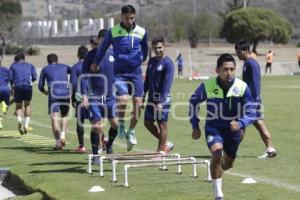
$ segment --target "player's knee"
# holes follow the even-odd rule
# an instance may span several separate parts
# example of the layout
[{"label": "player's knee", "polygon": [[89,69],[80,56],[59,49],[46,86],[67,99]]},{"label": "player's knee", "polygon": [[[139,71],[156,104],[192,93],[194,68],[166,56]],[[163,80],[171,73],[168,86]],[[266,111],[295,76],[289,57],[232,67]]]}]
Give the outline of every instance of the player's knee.
[{"label": "player's knee", "polygon": [[222,149],[217,149],[213,151],[212,154],[213,158],[219,159],[222,158]]},{"label": "player's knee", "polygon": [[231,162],[225,162],[227,163],[222,163],[222,165],[221,165],[223,170],[227,170],[233,167],[233,163]]}]

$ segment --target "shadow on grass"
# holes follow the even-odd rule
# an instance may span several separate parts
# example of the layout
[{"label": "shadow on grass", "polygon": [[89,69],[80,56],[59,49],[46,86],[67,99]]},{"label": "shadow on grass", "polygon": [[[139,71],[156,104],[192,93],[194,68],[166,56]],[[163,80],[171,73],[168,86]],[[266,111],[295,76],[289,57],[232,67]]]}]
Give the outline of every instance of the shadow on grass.
[{"label": "shadow on grass", "polygon": [[37,166],[52,165],[50,166],[55,165],[85,165],[88,163],[84,162],[76,162],[72,161],[70,162],[65,161],[61,162],[51,162],[37,163],[33,163],[29,165],[32,166]]},{"label": "shadow on grass", "polygon": [[[88,173],[86,171],[86,169],[82,169],[82,166],[75,166],[77,167],[73,167],[61,169],[44,170],[33,170],[28,173],[33,174],[37,174],[54,173],[74,173],[78,174],[79,173],[84,174]],[[50,162],[49,164],[51,164]]]},{"label": "shadow on grass", "polygon": [[46,146],[42,147],[41,146],[23,147],[17,147],[13,146],[15,147],[0,147],[0,149],[12,150],[17,151],[23,151],[31,153],[44,154],[63,154],[69,154],[67,155],[73,154],[80,155],[80,154],[71,149],[55,150],[53,150],[53,147]]}]

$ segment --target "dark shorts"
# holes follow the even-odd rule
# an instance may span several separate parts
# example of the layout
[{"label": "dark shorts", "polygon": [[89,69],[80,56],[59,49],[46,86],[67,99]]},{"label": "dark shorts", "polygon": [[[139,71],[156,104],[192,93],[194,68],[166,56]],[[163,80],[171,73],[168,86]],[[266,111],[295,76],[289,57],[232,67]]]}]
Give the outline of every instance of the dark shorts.
[{"label": "dark shorts", "polygon": [[263,118],[262,110],[261,109],[261,104],[263,103],[259,102],[256,102],[256,109],[255,116],[256,120],[262,120]]},{"label": "dark shorts", "polygon": [[7,106],[8,105],[9,105],[10,94],[10,90],[9,87],[0,87],[0,104],[3,100]]},{"label": "dark shorts", "polygon": [[49,96],[48,103],[48,114],[55,113],[55,112],[59,112],[62,114],[60,115],[66,116],[68,113],[70,105],[70,99],[56,99]]},{"label": "dark shorts", "polygon": [[75,118],[76,118],[80,117],[78,118],[82,121],[85,119],[89,119],[89,113],[88,109],[83,106],[79,106],[81,105],[78,103],[76,103],[76,107]]},{"label": "dark shorts", "polygon": [[90,102],[89,109],[89,117],[90,121],[96,123],[94,122],[102,121],[100,120],[104,118],[111,119],[112,119],[116,117],[116,106],[117,104],[115,103],[113,103],[116,102],[114,99],[114,102],[99,103],[95,102]]},{"label": "dark shorts", "polygon": [[22,103],[24,101],[31,101],[32,97],[32,86],[28,85],[24,86],[17,86],[17,84],[14,88],[14,98],[16,103]]},{"label": "dark shorts", "polygon": [[166,105],[163,105],[163,109],[162,112],[157,112],[156,109],[156,105],[154,103],[150,103],[148,102],[146,106],[146,108],[144,114],[144,120],[147,121],[153,121],[164,122],[168,122],[168,118],[170,106],[170,104]]},{"label": "dark shorts", "polygon": [[223,149],[227,155],[234,159],[236,158],[236,156],[241,139],[241,131],[233,132],[232,132],[229,130],[223,130],[211,127],[206,126],[205,129],[205,133],[207,145],[209,148],[213,145],[217,143],[219,143],[223,144]]},{"label": "dark shorts", "polygon": [[142,97],[144,90],[144,86],[142,73],[135,73],[131,74],[116,74],[115,77],[115,84],[117,91],[117,95],[120,96],[129,94],[130,95],[137,97]]}]

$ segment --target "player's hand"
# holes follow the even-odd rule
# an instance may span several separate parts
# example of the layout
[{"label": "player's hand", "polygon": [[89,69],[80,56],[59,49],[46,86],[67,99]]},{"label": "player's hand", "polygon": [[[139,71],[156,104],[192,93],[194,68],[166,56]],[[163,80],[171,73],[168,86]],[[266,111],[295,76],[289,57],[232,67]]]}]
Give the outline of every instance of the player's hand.
[{"label": "player's hand", "polygon": [[231,121],[230,124],[230,128],[232,132],[233,132],[237,131],[241,129],[240,125],[238,121]]},{"label": "player's hand", "polygon": [[161,104],[157,104],[157,112],[162,112],[163,110],[163,105]]},{"label": "player's hand", "polygon": [[86,95],[83,95],[82,101],[82,105],[86,108],[88,108],[89,104],[89,103],[88,99]]},{"label": "player's hand", "polygon": [[47,96],[49,94],[48,90],[44,90],[43,93],[44,94]]},{"label": "player's hand", "polygon": [[200,139],[201,135],[201,130],[199,129],[193,129],[192,135],[192,139],[196,140]]},{"label": "player's hand", "polygon": [[99,70],[99,65],[95,64],[94,62],[90,67],[90,70],[94,73],[98,72]]}]

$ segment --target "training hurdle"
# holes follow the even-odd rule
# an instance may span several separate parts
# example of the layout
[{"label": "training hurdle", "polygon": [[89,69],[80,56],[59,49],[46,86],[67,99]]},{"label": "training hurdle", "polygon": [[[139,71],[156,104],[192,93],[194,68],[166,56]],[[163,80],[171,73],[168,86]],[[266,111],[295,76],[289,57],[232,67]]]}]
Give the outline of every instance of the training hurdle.
[{"label": "training hurdle", "polygon": [[[92,158],[97,157],[99,157],[99,176],[104,177],[103,162],[105,160],[111,161],[117,159],[133,159],[158,158],[170,157],[181,158],[180,154],[177,153],[173,154],[162,154],[158,152],[154,152],[156,153],[145,153],[127,154],[115,154],[101,155],[97,155],[89,154],[88,157],[88,167],[87,172],[91,174],[92,174]],[[178,171],[181,171],[180,166],[179,167]]]},{"label": "training hurdle", "polygon": [[[155,163],[160,164],[158,165],[162,167],[162,170],[167,170],[166,166],[165,164],[172,161],[177,161],[177,167],[176,174],[181,174],[182,172],[180,163],[182,162],[180,161],[188,161],[188,160],[196,162],[196,158],[192,157],[180,158],[170,158],[162,157],[161,159],[157,160],[113,160],[112,163],[112,173],[113,171],[112,178],[112,182],[117,182],[116,172],[116,168],[118,163],[126,164],[143,163]],[[193,178],[197,176],[196,168],[196,164],[194,164],[193,174]]]},{"label": "training hurdle", "polygon": [[[195,160],[193,161],[183,161],[179,163],[177,162],[164,163],[163,165],[167,166],[178,165],[185,165],[194,164],[192,177],[197,177],[196,165],[199,164],[206,164],[207,168],[207,179],[206,177],[205,181],[211,181],[210,166],[210,161],[208,160],[198,160],[200,161]],[[163,164],[161,163],[146,163],[144,164],[134,164],[136,165],[130,164],[126,164],[124,167],[124,187],[129,187],[128,180],[128,169],[131,168],[149,167],[160,166]]]}]

